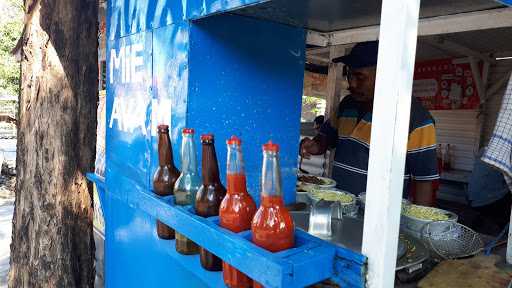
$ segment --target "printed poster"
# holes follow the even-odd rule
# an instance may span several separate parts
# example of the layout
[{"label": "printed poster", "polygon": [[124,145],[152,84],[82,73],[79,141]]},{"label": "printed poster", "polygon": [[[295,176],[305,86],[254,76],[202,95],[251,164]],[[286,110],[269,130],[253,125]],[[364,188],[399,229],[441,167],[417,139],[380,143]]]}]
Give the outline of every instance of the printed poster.
[{"label": "printed poster", "polygon": [[429,110],[473,109],[477,109],[479,105],[480,101],[473,75],[469,62],[464,62],[451,58],[445,59],[432,60],[421,62],[417,62],[415,66],[415,70],[412,94]]}]

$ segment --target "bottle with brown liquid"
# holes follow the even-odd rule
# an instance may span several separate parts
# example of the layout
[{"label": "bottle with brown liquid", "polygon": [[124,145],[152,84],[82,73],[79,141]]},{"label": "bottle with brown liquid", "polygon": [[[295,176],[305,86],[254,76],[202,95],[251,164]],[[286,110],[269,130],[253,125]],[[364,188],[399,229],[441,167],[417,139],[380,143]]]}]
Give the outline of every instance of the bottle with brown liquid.
[{"label": "bottle with brown liquid", "polygon": [[[197,193],[195,203],[195,210],[197,215],[204,217],[218,216],[220,205],[226,193],[226,188],[221,184],[217,159],[214,144],[214,138],[212,134],[201,135],[202,151],[202,179],[203,183]],[[203,268],[210,271],[221,271],[222,267],[222,260],[202,247],[200,249],[200,260]]]},{"label": "bottle with brown liquid", "polygon": [[[153,178],[153,186],[155,194],[162,196],[166,196],[173,195],[173,191],[174,185],[179,176],[180,172],[174,165],[173,158],[172,149],[169,136],[169,129],[168,125],[158,125],[158,148],[159,166],[156,171]],[[169,239],[174,239],[175,235],[175,231],[171,228],[158,220],[157,221],[157,233],[159,238],[168,240]]]},{"label": "bottle with brown liquid", "polygon": [[[182,133],[181,160],[181,168],[182,172],[175,184],[174,189],[175,201],[176,205],[185,206],[194,204],[196,194],[201,184],[201,180],[197,169],[196,152],[194,141],[194,130],[189,128],[183,128]],[[197,244],[180,233],[176,232],[176,251],[181,254],[188,255],[199,254],[199,248]]]}]

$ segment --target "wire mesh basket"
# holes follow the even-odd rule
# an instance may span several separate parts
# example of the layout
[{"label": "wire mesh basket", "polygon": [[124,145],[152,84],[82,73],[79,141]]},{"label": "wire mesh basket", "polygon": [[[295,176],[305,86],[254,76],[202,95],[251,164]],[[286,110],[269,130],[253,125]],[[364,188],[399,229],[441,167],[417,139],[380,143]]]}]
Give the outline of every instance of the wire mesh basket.
[{"label": "wire mesh basket", "polygon": [[422,238],[430,249],[444,259],[452,259],[468,257],[475,255],[483,250],[484,243],[479,234],[471,229],[459,223],[448,221],[434,221],[425,225],[422,232]]}]

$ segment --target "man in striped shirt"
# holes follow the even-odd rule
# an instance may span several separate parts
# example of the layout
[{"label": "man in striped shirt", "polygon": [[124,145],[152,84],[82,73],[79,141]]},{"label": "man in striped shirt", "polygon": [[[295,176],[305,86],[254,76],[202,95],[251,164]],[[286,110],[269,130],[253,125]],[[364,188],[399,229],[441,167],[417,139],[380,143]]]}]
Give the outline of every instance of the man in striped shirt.
[{"label": "man in striped shirt", "polygon": [[[319,135],[312,139],[305,139],[301,144],[301,153],[303,157],[322,154],[329,148],[336,148],[332,176],[337,182],[338,188],[358,195],[366,190],[366,186],[372,116],[372,110],[375,82],[378,42],[374,41],[356,44],[349,55],[334,59],[334,62],[343,62],[348,68],[348,77],[350,95],[344,98],[339,105],[336,123],[327,122],[321,129]],[[415,188],[415,200],[417,204],[432,206],[434,201],[432,185],[432,181],[439,178],[437,169],[436,148],[436,139],[434,123],[430,113],[414,98],[412,99],[404,183],[404,197],[408,197],[409,185],[414,182]]]}]

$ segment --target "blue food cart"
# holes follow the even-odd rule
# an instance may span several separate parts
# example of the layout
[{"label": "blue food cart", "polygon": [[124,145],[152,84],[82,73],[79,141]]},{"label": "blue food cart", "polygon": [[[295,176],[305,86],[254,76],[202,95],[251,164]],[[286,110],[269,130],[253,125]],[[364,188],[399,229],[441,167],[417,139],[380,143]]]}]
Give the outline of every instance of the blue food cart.
[{"label": "blue food cart", "polygon": [[[158,239],[154,220],[159,219],[267,287],[303,287],[329,279],[343,287],[387,287],[393,278],[398,234],[400,195],[405,154],[395,147],[404,147],[407,137],[406,129],[409,113],[410,93],[420,6],[420,0],[383,1],[235,0],[108,0],[106,17],[107,42],[106,55],[106,106],[105,169],[103,175],[90,174],[89,178],[96,184],[105,220],[105,286],[111,287],[224,287],[221,272],[210,272],[201,268],[198,255],[185,256],[175,252],[174,241]],[[180,130],[185,127],[195,128],[198,133],[214,133],[218,140],[217,151],[223,182],[225,175],[226,150],[223,142],[233,134],[243,138],[248,190],[258,202],[261,162],[261,145],[270,139],[280,144],[284,199],[286,203],[296,202],[297,153],[300,135],[300,118],[306,45],[327,46],[340,42],[338,30],[380,24],[380,40],[377,91],[387,91],[391,97],[379,92],[375,95],[374,122],[382,123],[373,127],[369,170],[366,213],[363,254],[337,246],[296,229],[296,247],[273,254],[252,244],[249,231],[236,234],[220,228],[216,217],[202,218],[191,213],[188,208],[173,206],[173,197],[157,197],[152,191],[152,178],[158,164],[156,127],[160,124],[169,124],[175,163],[179,166]],[[494,1],[448,1],[424,0],[421,17],[434,17],[502,6]]]}]

